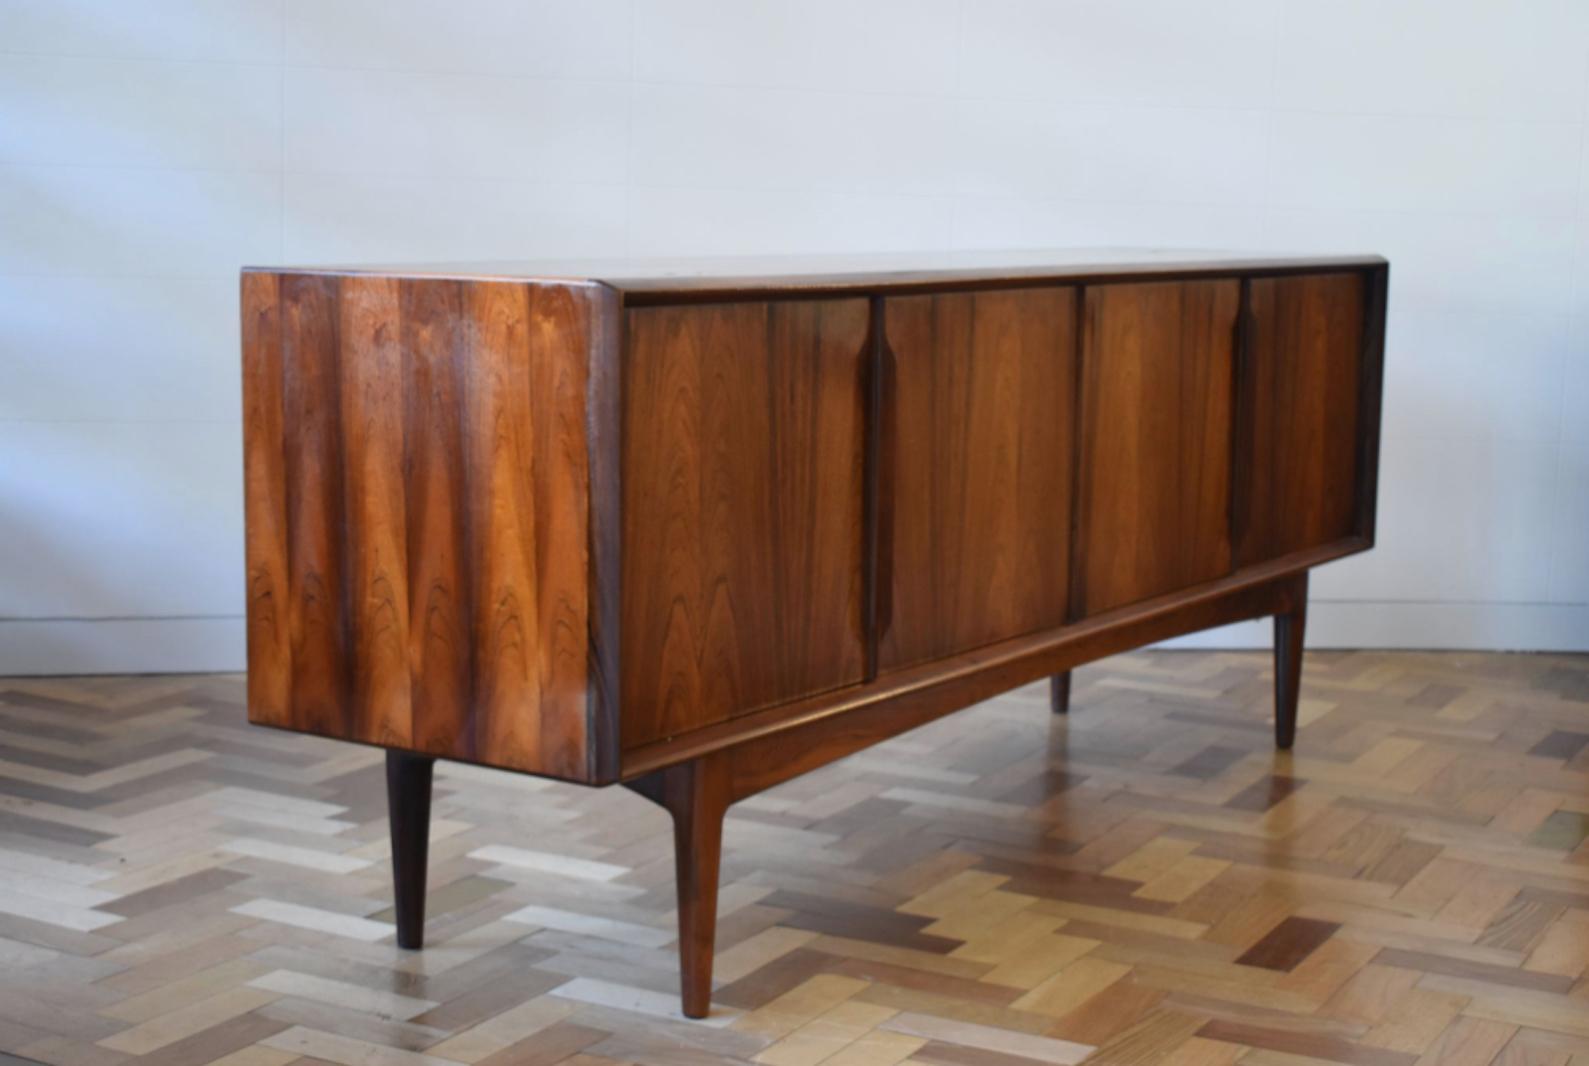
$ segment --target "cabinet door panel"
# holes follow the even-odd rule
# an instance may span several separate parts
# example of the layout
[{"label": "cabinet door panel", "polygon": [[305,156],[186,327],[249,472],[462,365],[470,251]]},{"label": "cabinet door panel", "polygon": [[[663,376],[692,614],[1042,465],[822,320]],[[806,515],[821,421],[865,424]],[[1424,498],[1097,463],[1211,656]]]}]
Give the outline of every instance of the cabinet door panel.
[{"label": "cabinet door panel", "polygon": [[862,372],[870,319],[866,299],[648,307],[626,311],[622,423],[621,710],[624,745],[629,747],[685,732],[743,713],[862,680],[865,664],[861,627],[863,416]]},{"label": "cabinet door panel", "polygon": [[885,588],[878,668],[885,671],[1064,623],[1067,603],[1074,432],[1076,290],[1068,287],[900,297],[884,300],[886,337],[894,361],[890,428],[881,465],[887,516],[882,545]]},{"label": "cabinet door panel", "polygon": [[1232,555],[1229,525],[1234,337],[1240,292],[1238,281],[1210,281],[1104,285],[1087,288],[1083,349],[1083,435],[1079,508],[1082,565],[1076,594],[1078,613],[1089,615],[1210,580],[1230,572]]},{"label": "cabinet door panel", "polygon": [[1360,273],[1255,279],[1249,287],[1248,355],[1242,400],[1245,471],[1239,490],[1237,559],[1243,566],[1347,537],[1355,533],[1357,488],[1356,456],[1359,433],[1359,381],[1366,303],[1366,279]]}]

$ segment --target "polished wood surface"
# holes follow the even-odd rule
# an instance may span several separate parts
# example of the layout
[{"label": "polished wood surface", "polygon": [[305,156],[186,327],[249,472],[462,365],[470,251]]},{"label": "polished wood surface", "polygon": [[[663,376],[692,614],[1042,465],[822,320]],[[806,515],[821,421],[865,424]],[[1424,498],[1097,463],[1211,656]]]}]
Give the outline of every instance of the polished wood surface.
[{"label": "polished wood surface", "polygon": [[710,1013],[724,815],[735,797],[731,793],[731,764],[726,756],[720,755],[677,765],[626,783],[628,787],[670,812],[673,823],[681,1005],[685,1017],[704,1018]]},{"label": "polished wood surface", "polygon": [[1351,536],[1357,523],[1359,422],[1367,279],[1360,273],[1253,279],[1247,303],[1246,373],[1242,376],[1241,425],[1246,472],[1237,520],[1237,558],[1247,563]]},{"label": "polished wood surface", "polygon": [[1294,579],[1295,589],[1288,609],[1274,613],[1275,740],[1276,748],[1287,751],[1293,746],[1297,722],[1307,605],[1308,574],[1304,571]]},{"label": "polished wood surface", "polygon": [[14,752],[0,767],[6,814],[0,846],[0,1052],[52,1066],[256,1066],[793,1063],[1013,1066],[1062,1062],[1266,1066],[1581,1066],[1588,1055],[1589,655],[1310,651],[1293,753],[1269,747],[1273,661],[1267,652],[1135,652],[1075,670],[1073,713],[1054,717],[1041,680],[733,805],[725,817],[712,1015],[698,1023],[678,1015],[673,837],[668,814],[622,789],[589,789],[438,761],[425,954],[395,950],[382,751],[246,726],[240,676],[0,680],[0,727]]},{"label": "polished wood surface", "polygon": [[1164,597],[1120,610],[1116,617],[1065,628],[1060,635],[1024,638],[961,656],[947,666],[924,666],[898,671],[857,692],[848,703],[805,701],[779,717],[747,718],[730,746],[720,744],[704,729],[692,749],[684,744],[651,746],[625,762],[626,774],[639,775],[685,761],[727,758],[732,799],[736,801],[886,739],[1033,680],[1124,650],[1176,635],[1250,619],[1290,613],[1297,603],[1298,578],[1289,575],[1266,579],[1250,578],[1192,597]]},{"label": "polished wood surface", "polygon": [[[1240,619],[1276,618],[1275,739],[1286,748],[1296,731],[1308,569],[1372,546],[1387,267],[1382,261],[1086,256],[1044,263],[1035,252],[1000,269],[973,255],[934,271],[734,275],[729,269],[547,279],[371,270],[251,271],[244,276],[245,416],[249,541],[250,717],[260,723],[586,783],[626,782],[675,816],[683,1001],[691,1017],[708,1011],[723,809],[774,785],[1003,691],[1050,677],[1052,710],[1069,710],[1068,671],[1105,655]],[[395,852],[407,928],[417,924],[412,847]],[[424,833],[406,813],[402,840]]]},{"label": "polished wood surface", "polygon": [[1050,676],[1050,710],[1056,714],[1068,714],[1070,709],[1071,689],[1072,676],[1069,670]]},{"label": "polished wood surface", "polygon": [[1191,274],[1229,277],[1272,276],[1370,268],[1384,262],[1378,256],[1337,256],[1281,257],[1249,253],[1172,249],[1103,247],[1096,248],[940,249],[904,252],[754,256],[656,257],[525,260],[292,267],[291,273],[393,276],[408,278],[491,279],[548,283],[595,282],[619,294],[627,306],[793,295],[890,294],[1030,286],[1180,278]]},{"label": "polished wood surface", "polygon": [[889,389],[881,474],[884,606],[878,623],[880,672],[939,658],[1012,637],[1058,626],[1066,621],[1073,466],[1077,289],[1033,288],[888,298],[882,301]]},{"label": "polished wood surface", "polygon": [[1078,507],[1078,575],[1071,591],[1077,616],[1085,616],[1224,576],[1232,567],[1229,523],[1234,345],[1241,286],[1235,280],[1102,285],[1086,289]]},{"label": "polished wood surface", "polygon": [[862,377],[870,311],[864,299],[642,308],[626,312],[623,423],[622,734],[626,745],[642,744],[862,680],[865,652],[862,629]]},{"label": "polished wood surface", "polygon": [[435,758],[389,748],[386,753],[386,784],[394,895],[395,940],[400,948],[418,949],[423,946],[430,818]]},{"label": "polished wood surface", "polygon": [[593,360],[592,295],[585,289],[495,282],[419,282],[380,277],[249,273],[243,281],[250,711],[254,722],[577,779],[593,778],[595,746],[588,723],[590,481],[585,394]]}]

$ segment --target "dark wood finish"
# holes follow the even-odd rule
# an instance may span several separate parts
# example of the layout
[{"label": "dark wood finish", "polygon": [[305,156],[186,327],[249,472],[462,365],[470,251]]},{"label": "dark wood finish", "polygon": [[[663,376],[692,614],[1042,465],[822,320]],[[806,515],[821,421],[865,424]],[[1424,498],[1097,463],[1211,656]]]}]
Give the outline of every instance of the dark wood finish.
[{"label": "dark wood finish", "polygon": [[865,677],[874,678],[878,671],[880,635],[890,627],[892,606],[892,546],[884,543],[885,535],[893,529],[892,502],[894,492],[884,473],[885,462],[891,465],[894,446],[895,362],[887,346],[882,297],[874,296],[870,301],[871,331],[862,384],[866,415],[864,430],[862,576]]},{"label": "dark wood finish", "polygon": [[1292,579],[1295,585],[1289,610],[1274,615],[1275,734],[1277,749],[1290,750],[1294,743],[1299,702],[1307,601],[1308,574],[1304,571]]},{"label": "dark wood finish", "polygon": [[245,274],[245,466],[248,489],[248,617],[254,722],[577,780],[600,780],[590,722],[590,469],[587,381],[604,360],[596,345],[600,290],[592,286],[537,286],[505,281],[419,281],[377,276]]},{"label": "dark wood finish", "polygon": [[1367,304],[1364,314],[1365,324],[1362,339],[1362,354],[1359,374],[1356,509],[1356,534],[1372,545],[1375,537],[1378,489],[1380,434],[1389,276],[1389,264],[1381,264],[1364,272],[1367,289]]},{"label": "dark wood finish", "polygon": [[715,754],[666,768],[628,784],[632,789],[668,810],[674,823],[681,998],[684,1015],[694,1018],[706,1017],[710,1009],[723,820],[732,799],[729,792],[729,762],[725,755]]},{"label": "dark wood finish", "polygon": [[1236,557],[1241,564],[1331,542],[1350,535],[1357,529],[1359,416],[1368,278],[1360,272],[1252,280],[1249,284],[1239,422],[1246,477],[1237,509]]},{"label": "dark wood finish", "polygon": [[1070,670],[1050,676],[1050,705],[1052,713],[1064,715],[1069,713],[1072,677]]},{"label": "dark wood finish", "polygon": [[1263,968],[1283,972],[1290,972],[1332,936],[1341,927],[1338,923],[1292,916],[1285,919],[1244,953],[1236,959],[1236,964]]},{"label": "dark wood finish", "polygon": [[621,561],[621,395],[621,307],[617,294],[605,285],[585,289],[590,306],[589,362],[586,385],[585,426],[589,478],[588,639],[587,656],[588,743],[592,778],[599,782],[615,781],[619,772],[619,745],[612,739],[620,735]]},{"label": "dark wood finish", "polygon": [[[738,799],[997,694],[1117,653],[1188,633],[1291,611],[1297,586],[1293,578],[1297,570],[1352,553],[1345,547],[1252,568],[1185,593],[1169,594],[1118,609],[1057,630],[1015,638],[943,660],[893,672],[864,685],[770,709],[682,737],[624,752],[622,773],[626,780],[718,751],[731,751],[736,781],[758,780],[756,788],[734,788]],[[768,764],[765,769],[749,769],[758,761]]]},{"label": "dark wood finish", "polygon": [[1199,594],[1165,596],[1063,629],[1045,639],[1026,637],[965,654],[952,662],[900,670],[880,681],[867,698],[836,706],[807,701],[801,714],[779,722],[758,722],[755,732],[742,729],[733,747],[702,745],[699,751],[655,745],[650,760],[625,759],[630,786],[674,812],[684,1013],[703,1017],[710,984],[722,813],[730,804],[896,735],[1020,685],[1123,650],[1178,634],[1268,615],[1291,615],[1303,605],[1295,598],[1306,591],[1291,572],[1281,577],[1227,578]]},{"label": "dark wood finish", "polygon": [[287,277],[282,280],[282,340],[287,551],[288,664],[293,722],[311,733],[359,735],[350,720],[350,669],[343,506],[343,455],[340,440],[341,390],[336,358],[339,346],[336,296],[340,283],[328,278]]},{"label": "dark wood finish", "polygon": [[[407,520],[404,487],[405,429],[402,419],[391,415],[402,408],[402,354],[399,329],[390,328],[400,320],[399,283],[391,278],[350,278],[342,282],[339,304],[339,349],[337,362],[344,489],[341,511],[347,570],[344,620],[349,642],[352,728],[356,734],[383,744],[404,744],[412,734],[412,684],[408,669],[409,635],[408,559],[406,549]],[[336,508],[327,508],[327,517],[336,516]]]},{"label": "dark wood finish", "polygon": [[467,456],[459,443],[464,439],[468,394],[466,366],[457,356],[466,347],[465,285],[450,282],[427,285],[403,285],[400,325],[406,382],[404,414],[409,460],[406,506],[412,617],[423,621],[410,627],[412,747],[424,751],[474,754],[473,706],[474,688],[471,561],[469,553],[470,509],[467,503]]},{"label": "dark wood finish", "polygon": [[1107,285],[1087,288],[1082,360],[1082,440],[1079,460],[1077,578],[1071,589],[1076,615],[1085,616],[1220,577],[1232,569],[1229,518],[1234,340],[1240,289],[1234,280]]},{"label": "dark wood finish", "polygon": [[274,274],[244,274],[240,293],[243,342],[243,399],[246,604],[247,648],[247,700],[250,718],[255,723],[289,727],[293,722],[290,619],[291,602],[288,591],[286,449],[282,362],[281,279]]},{"label": "dark wood finish", "polygon": [[[594,784],[622,780],[673,813],[677,849],[682,997],[692,1017],[708,1010],[723,813],[732,802],[1007,689],[1048,678],[1053,711],[1068,711],[1071,669],[1122,650],[1237,620],[1275,617],[1276,745],[1294,741],[1309,568],[1372,546],[1387,272],[1382,259],[1274,260],[1012,256],[1004,268],[966,252],[933,270],[901,259],[893,273],[744,268],[550,275],[528,269],[249,271],[242,282],[250,716],[256,722],[388,747],[400,941],[417,944],[422,930],[423,835],[431,760],[441,756]],[[1279,785],[1231,804],[1273,804]]]},{"label": "dark wood finish", "polygon": [[1076,289],[1034,288],[884,299],[885,341],[892,360],[892,387],[883,435],[881,549],[889,560],[884,581],[888,605],[879,624],[879,671],[887,671],[943,657],[996,641],[1061,625],[1066,615],[1072,495]]},{"label": "dark wood finish", "polygon": [[512,279],[550,284],[597,281],[620,294],[625,306],[735,301],[745,299],[885,294],[894,295],[1023,286],[1085,285],[1124,281],[1174,280],[1190,276],[1240,278],[1372,269],[1385,265],[1378,256],[1257,257],[1235,253],[1140,249],[1047,249],[943,250],[873,254],[544,260],[295,268],[292,273],[367,274],[440,279]]},{"label": "dark wood finish", "polygon": [[623,433],[622,729],[626,744],[638,744],[691,731],[744,713],[861,681],[865,666],[862,614],[863,382],[869,313],[866,300],[726,304],[699,308],[648,308],[627,312]]},{"label": "dark wood finish", "polygon": [[389,748],[386,754],[386,775],[398,947],[417,950],[423,946],[429,831],[434,759]]}]

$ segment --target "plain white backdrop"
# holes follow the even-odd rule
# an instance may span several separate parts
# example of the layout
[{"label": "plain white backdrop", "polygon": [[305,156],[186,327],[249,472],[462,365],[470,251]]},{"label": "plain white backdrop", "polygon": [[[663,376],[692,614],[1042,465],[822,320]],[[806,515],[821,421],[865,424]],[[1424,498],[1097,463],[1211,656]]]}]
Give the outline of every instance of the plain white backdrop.
[{"label": "plain white backdrop", "polygon": [[[0,0],[0,673],[240,668],[242,661],[242,535],[236,270],[245,263],[1113,245],[1384,253],[1393,261],[1378,550],[1315,574],[1312,644],[1589,649],[1589,4],[1579,0],[291,0]],[[1198,643],[1268,642],[1267,630],[1245,626]]]}]

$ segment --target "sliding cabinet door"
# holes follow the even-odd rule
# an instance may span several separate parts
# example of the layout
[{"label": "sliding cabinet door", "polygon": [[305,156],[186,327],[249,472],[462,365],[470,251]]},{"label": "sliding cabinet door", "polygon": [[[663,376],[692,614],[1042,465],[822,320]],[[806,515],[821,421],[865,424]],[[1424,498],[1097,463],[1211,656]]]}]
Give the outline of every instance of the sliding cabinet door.
[{"label": "sliding cabinet door", "polygon": [[1065,621],[1069,559],[1075,410],[1076,290],[1069,286],[885,298],[883,302],[888,368],[884,390],[879,531],[879,669],[884,671],[969,650],[999,640],[1060,625]]},{"label": "sliding cabinet door", "polygon": [[1079,465],[1078,572],[1074,592],[1077,615],[1090,615],[1218,578],[1231,570],[1232,552],[1229,520],[1235,327],[1240,299],[1238,280],[1102,284],[1086,289],[1081,403],[1083,438]]},{"label": "sliding cabinet door", "polygon": [[1246,457],[1238,491],[1237,559],[1243,566],[1344,539],[1357,532],[1359,438],[1365,422],[1359,409],[1368,277],[1358,272],[1254,279],[1249,287],[1248,355],[1242,395],[1243,453]]},{"label": "sliding cabinet door", "polygon": [[621,714],[624,746],[631,747],[862,680],[865,662],[862,621],[864,363],[869,339],[868,301],[860,298],[645,307],[626,311],[622,407]]}]

